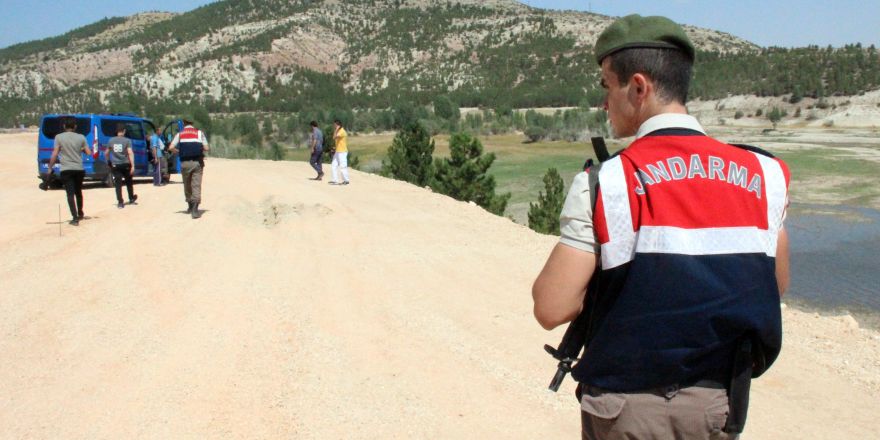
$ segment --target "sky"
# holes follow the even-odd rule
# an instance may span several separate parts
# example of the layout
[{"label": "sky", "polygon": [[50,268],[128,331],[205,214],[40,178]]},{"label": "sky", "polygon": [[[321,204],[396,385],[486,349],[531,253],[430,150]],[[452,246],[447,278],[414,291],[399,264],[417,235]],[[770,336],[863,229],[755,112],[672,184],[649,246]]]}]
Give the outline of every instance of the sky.
[{"label": "sky", "polygon": [[[677,22],[726,32],[763,46],[801,47],[811,45],[840,47],[845,44],[858,43],[880,47],[880,0],[622,0],[520,0],[530,6],[548,9],[589,11],[605,15],[620,16],[636,13],[643,15],[664,15]],[[0,9],[6,17],[0,31],[0,48],[22,42],[59,35],[71,30],[97,21],[105,17],[124,16],[146,11],[184,12],[211,2],[204,0],[130,0],[122,2],[115,0],[0,0]]]}]

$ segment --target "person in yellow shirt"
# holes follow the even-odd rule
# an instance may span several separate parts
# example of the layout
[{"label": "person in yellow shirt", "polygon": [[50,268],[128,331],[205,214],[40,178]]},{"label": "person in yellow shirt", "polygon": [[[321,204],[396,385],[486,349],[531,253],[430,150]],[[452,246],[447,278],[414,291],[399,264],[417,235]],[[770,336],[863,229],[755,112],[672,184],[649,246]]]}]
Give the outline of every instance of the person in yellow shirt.
[{"label": "person in yellow shirt", "polygon": [[[343,127],[340,119],[334,120],[334,132],[333,136],[335,143],[335,150],[332,161],[332,179],[328,184],[335,185],[347,185],[350,183],[347,160],[348,153],[347,142],[347,133]],[[341,170],[343,181],[339,183],[338,176],[338,170]]]}]

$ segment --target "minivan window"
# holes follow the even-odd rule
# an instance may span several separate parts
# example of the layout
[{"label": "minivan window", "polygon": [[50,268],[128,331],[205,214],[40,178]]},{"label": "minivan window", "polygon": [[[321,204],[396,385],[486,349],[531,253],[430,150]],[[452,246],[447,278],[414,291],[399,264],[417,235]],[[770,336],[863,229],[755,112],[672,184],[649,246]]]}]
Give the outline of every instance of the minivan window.
[{"label": "minivan window", "polygon": [[[56,135],[64,131],[62,124],[65,117],[47,117],[43,119],[41,129],[42,135],[49,139],[54,139]],[[76,118],[77,124],[76,132],[85,136],[87,136],[91,129],[90,118]]]},{"label": "minivan window", "polygon": [[173,139],[179,132],[179,128],[176,121],[170,123],[164,128],[163,132],[164,142],[169,146]]},{"label": "minivan window", "polygon": [[141,123],[136,121],[113,119],[101,119],[101,130],[104,135],[110,137],[116,136],[117,124],[121,123],[125,124],[126,130],[126,137],[135,140],[145,140],[145,137]]}]

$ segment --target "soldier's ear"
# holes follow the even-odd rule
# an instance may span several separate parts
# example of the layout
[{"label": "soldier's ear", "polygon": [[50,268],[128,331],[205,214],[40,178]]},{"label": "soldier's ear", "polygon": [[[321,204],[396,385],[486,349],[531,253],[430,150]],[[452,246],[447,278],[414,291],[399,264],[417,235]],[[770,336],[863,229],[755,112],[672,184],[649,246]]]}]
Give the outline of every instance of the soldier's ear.
[{"label": "soldier's ear", "polygon": [[631,77],[630,81],[631,85],[631,89],[635,94],[635,95],[641,102],[647,97],[648,93],[651,89],[652,85],[648,77],[644,74],[640,73],[636,73]]}]

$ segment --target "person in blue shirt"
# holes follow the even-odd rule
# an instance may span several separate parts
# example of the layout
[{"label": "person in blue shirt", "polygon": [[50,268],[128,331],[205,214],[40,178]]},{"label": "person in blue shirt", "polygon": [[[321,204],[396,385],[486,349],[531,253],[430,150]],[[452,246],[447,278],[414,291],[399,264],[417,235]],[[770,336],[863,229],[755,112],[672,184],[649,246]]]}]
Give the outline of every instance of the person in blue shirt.
[{"label": "person in blue shirt", "polygon": [[153,186],[164,186],[163,176],[167,171],[167,161],[164,156],[165,146],[160,134],[154,132],[150,138],[150,147],[152,151],[153,163],[152,161],[153,171]]},{"label": "person in blue shirt", "polygon": [[311,151],[310,163],[317,173],[317,176],[312,180],[321,180],[324,174],[322,167],[323,143],[323,132],[318,128],[318,124],[315,120],[310,122],[311,130],[309,144]]}]

